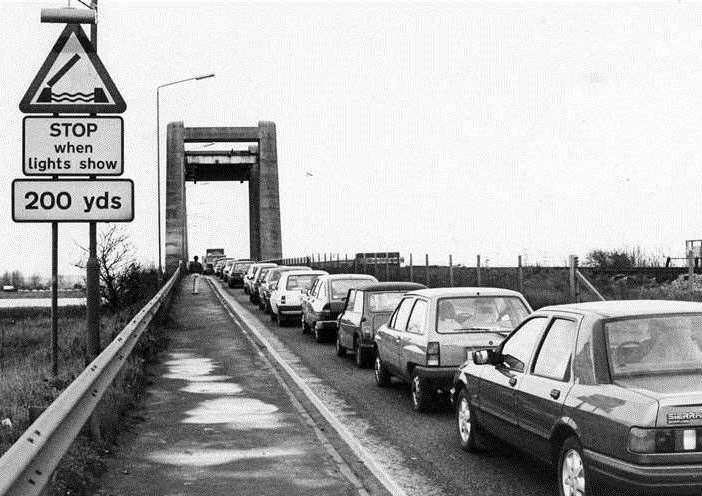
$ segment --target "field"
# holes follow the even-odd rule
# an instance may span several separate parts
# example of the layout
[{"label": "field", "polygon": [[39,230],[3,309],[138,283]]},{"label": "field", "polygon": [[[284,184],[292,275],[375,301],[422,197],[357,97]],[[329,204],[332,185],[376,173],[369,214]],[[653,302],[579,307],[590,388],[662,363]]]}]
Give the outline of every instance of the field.
[{"label": "field", "polygon": [[[0,299],[14,299],[37,298],[51,298],[51,291],[46,290],[30,291],[24,291],[23,290],[10,292],[6,291],[0,291]],[[85,297],[85,291],[81,290],[58,290],[58,298],[80,298]]]},{"label": "field", "polygon": [[[85,309],[80,307],[60,308],[59,331],[59,375],[54,378],[51,374],[50,329],[50,315],[48,309],[13,309],[0,311],[0,400],[0,420],[9,419],[11,427],[0,425],[0,455],[5,452],[30,424],[30,408],[35,407],[41,410],[50,404],[60,393],[85,368]],[[53,494],[81,494],[89,488],[91,477],[99,475],[101,468],[100,457],[117,432],[120,416],[137,397],[143,382],[143,362],[152,356],[164,341],[158,330],[150,329],[142,338],[117,380],[103,399],[103,405],[111,405],[97,409],[102,439],[96,441],[86,436],[80,436],[60,466],[52,486]],[[101,322],[101,343],[103,347],[113,339],[142,305],[135,305],[116,313],[104,312]]]}]

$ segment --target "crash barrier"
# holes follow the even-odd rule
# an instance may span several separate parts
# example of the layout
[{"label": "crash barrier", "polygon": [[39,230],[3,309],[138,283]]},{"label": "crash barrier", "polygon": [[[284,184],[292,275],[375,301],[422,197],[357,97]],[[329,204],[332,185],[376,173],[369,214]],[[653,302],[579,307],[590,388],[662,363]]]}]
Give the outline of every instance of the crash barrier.
[{"label": "crash barrier", "polygon": [[124,365],[140,337],[160,310],[166,306],[181,275],[183,263],[162,288],[134,317],[119,334],[53,402],[19,438],[0,459],[0,496],[24,496],[39,495],[50,480],[54,471],[107,390]]}]

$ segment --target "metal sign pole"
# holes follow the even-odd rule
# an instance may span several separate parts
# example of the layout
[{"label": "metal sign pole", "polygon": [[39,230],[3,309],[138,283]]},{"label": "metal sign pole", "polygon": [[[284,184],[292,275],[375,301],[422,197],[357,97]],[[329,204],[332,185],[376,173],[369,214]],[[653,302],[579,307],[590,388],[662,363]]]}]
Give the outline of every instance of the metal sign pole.
[{"label": "metal sign pole", "polygon": [[58,222],[52,222],[51,230],[52,232],[52,285],[51,308],[51,337],[52,371],[53,378],[58,376],[58,271],[57,267],[58,263]]}]

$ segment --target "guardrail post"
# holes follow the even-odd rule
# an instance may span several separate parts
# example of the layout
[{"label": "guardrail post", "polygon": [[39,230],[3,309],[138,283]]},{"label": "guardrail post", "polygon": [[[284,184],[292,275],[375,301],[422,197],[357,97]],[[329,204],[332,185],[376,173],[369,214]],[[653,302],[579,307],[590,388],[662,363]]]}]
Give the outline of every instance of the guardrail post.
[{"label": "guardrail post", "polygon": [[426,284],[428,288],[430,286],[430,282],[429,263],[429,259],[428,254],[425,254],[425,268]]},{"label": "guardrail post", "polygon": [[524,278],[522,260],[522,256],[520,255],[519,254],[518,259],[517,275],[518,283],[518,291],[521,293],[525,292],[524,291]]},{"label": "guardrail post", "polygon": [[385,259],[385,281],[389,281],[390,280],[389,271],[389,254],[387,251],[385,254],[386,261]]},{"label": "guardrail post", "polygon": [[569,255],[569,294],[571,302],[576,303],[577,301],[576,274],[577,266],[577,257],[574,255]]},{"label": "guardrail post", "polygon": [[367,274],[367,262],[366,255],[364,252],[363,257],[363,273],[366,274]]},{"label": "guardrail post", "polygon": [[693,253],[690,249],[687,254],[688,260],[687,259],[688,265],[688,276],[689,280],[692,280],[694,273],[694,268]]},{"label": "guardrail post", "polygon": [[449,254],[449,283],[450,287],[454,287],[454,276],[453,265],[452,254]]},{"label": "guardrail post", "polygon": [[413,263],[413,256],[411,252],[409,255],[409,278],[410,282],[414,282]]},{"label": "guardrail post", "polygon": [[481,256],[478,254],[476,257],[476,276],[477,286],[480,287],[482,286],[481,273]]}]

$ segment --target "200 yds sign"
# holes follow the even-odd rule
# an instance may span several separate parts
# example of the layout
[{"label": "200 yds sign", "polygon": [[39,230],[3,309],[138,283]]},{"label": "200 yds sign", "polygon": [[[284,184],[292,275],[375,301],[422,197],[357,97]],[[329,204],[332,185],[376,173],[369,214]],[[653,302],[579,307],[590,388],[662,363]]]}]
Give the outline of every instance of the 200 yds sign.
[{"label": "200 yds sign", "polygon": [[42,180],[18,179],[12,182],[13,221],[20,222],[129,222],[134,219],[134,205],[133,182],[127,179],[103,180]]}]

